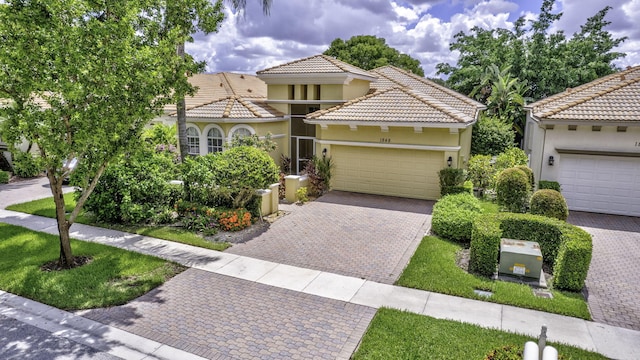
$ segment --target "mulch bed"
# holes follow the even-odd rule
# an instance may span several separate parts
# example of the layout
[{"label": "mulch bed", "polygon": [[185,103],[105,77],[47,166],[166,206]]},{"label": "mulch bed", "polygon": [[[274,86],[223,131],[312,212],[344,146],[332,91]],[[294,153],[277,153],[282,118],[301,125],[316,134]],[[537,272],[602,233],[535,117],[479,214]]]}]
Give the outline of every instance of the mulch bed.
[{"label": "mulch bed", "polygon": [[[50,261],[44,264],[39,269],[46,272],[57,271],[68,270],[69,268],[60,266],[59,260],[53,260],[55,261]],[[73,264],[71,268],[76,268],[90,263],[94,260],[90,257],[86,256],[73,256]]]}]

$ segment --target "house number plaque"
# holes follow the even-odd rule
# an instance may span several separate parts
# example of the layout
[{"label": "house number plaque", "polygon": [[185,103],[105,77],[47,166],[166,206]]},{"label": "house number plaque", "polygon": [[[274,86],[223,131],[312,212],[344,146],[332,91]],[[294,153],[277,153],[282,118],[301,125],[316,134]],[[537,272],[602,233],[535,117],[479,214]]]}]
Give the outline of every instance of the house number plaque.
[{"label": "house number plaque", "polygon": [[380,138],[380,143],[390,143],[391,141],[391,139],[389,138]]}]

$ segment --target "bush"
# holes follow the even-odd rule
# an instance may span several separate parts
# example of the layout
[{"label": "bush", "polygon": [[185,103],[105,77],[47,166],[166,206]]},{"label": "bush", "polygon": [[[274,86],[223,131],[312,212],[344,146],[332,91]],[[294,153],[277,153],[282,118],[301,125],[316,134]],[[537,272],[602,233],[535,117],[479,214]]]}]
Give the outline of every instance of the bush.
[{"label": "bush", "polygon": [[32,178],[38,176],[43,170],[39,157],[34,157],[31,153],[25,152],[15,152],[13,158],[13,169],[14,175],[18,176],[22,178]]},{"label": "bush", "polygon": [[528,157],[524,151],[518,148],[513,147],[506,150],[497,156],[495,162],[494,167],[497,173],[505,169],[514,167],[520,165],[527,165],[528,161]]},{"label": "bush", "polygon": [[530,209],[530,213],[555,218],[564,221],[567,219],[569,212],[565,199],[558,191],[549,189],[543,189],[535,192],[531,198]]},{"label": "bush", "polygon": [[279,168],[271,157],[265,152],[255,147],[245,146],[238,146],[213,155],[212,167],[213,179],[215,185],[222,186],[227,186],[233,188],[241,188],[264,189],[270,185],[279,181]]},{"label": "bush", "polygon": [[555,181],[540,180],[538,184],[538,189],[549,189],[561,192],[561,184]]},{"label": "bush", "polygon": [[515,135],[511,125],[500,119],[495,117],[483,117],[473,126],[471,145],[471,155],[486,155],[495,156],[514,146]]},{"label": "bush", "polygon": [[1,170],[0,171],[0,184],[6,184],[8,183],[10,178],[10,174],[8,172]]},{"label": "bush", "polygon": [[311,160],[307,162],[303,172],[308,175],[309,183],[309,194],[313,196],[320,196],[330,189],[330,182],[335,165],[331,157],[325,157],[321,158],[314,156]]},{"label": "bush", "polygon": [[221,229],[227,231],[238,231],[242,230],[251,225],[252,216],[247,210],[240,208],[241,209],[229,210],[224,210],[218,213],[218,222]]},{"label": "bush", "polygon": [[308,192],[307,187],[301,187],[297,189],[296,193],[296,197],[299,202],[304,204],[306,202],[309,200],[308,197]]},{"label": "bush", "polygon": [[532,169],[525,165],[516,165],[515,168],[523,171],[527,176],[529,180],[531,188],[532,190],[535,186],[535,183],[534,174]]},{"label": "bush", "polygon": [[503,208],[511,212],[525,212],[528,204],[531,190],[530,182],[528,177],[522,170],[515,168],[509,168],[501,172],[498,176],[496,183],[496,195],[497,203]]},{"label": "bush", "polygon": [[439,236],[450,240],[462,242],[469,242],[471,238],[472,228],[473,221],[478,214],[483,213],[478,199],[469,193],[461,193],[459,194],[447,195],[440,199],[433,207],[432,230]]},{"label": "bush", "polygon": [[[143,147],[123,156],[108,166],[105,170],[92,194],[88,199],[85,205],[86,210],[93,212],[98,221],[113,223],[129,223],[133,224],[142,223],[153,218],[159,213],[165,213],[173,208],[174,203],[181,197],[183,191],[181,185],[172,185],[168,182],[176,178],[177,167],[173,161],[173,153],[167,152],[157,152],[148,147]],[[75,195],[80,196],[79,191]]]},{"label": "bush", "polygon": [[471,185],[471,190],[468,189],[469,183],[465,188],[466,174],[463,169],[451,168],[444,168],[439,171],[439,179],[441,191],[441,197],[450,194],[454,194],[464,192],[472,192],[473,183]]},{"label": "bush", "polygon": [[591,236],[583,230],[570,224],[551,218],[536,215],[526,214],[502,213],[481,215],[477,217],[473,224],[469,270],[485,276],[491,276],[497,267],[500,238],[507,238],[539,242],[544,262],[553,270],[553,286],[559,290],[580,291],[584,285],[592,255],[592,243]]},{"label": "bush", "polygon": [[491,186],[491,183],[494,176],[494,170],[491,164],[491,156],[487,155],[476,155],[471,157],[468,163],[468,179],[472,181],[473,185],[477,188],[482,192]]}]

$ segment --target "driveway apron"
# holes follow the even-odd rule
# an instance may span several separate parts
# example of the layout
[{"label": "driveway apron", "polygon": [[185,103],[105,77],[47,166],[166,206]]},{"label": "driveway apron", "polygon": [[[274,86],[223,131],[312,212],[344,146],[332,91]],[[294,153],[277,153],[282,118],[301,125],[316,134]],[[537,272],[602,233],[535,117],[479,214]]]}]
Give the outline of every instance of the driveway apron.
[{"label": "driveway apron", "polygon": [[593,241],[593,255],[586,282],[586,290],[588,298],[588,304],[594,321],[635,330],[640,330],[640,302],[638,298],[640,291],[640,282],[637,277],[640,272],[640,218],[582,212],[571,212],[568,221],[573,224],[581,227],[592,235]]},{"label": "driveway apron", "polygon": [[156,289],[125,305],[115,307],[77,312],[83,316],[192,353],[210,359],[349,359],[367,328],[376,311],[374,308],[352,304],[261,284],[195,269],[188,269]]},{"label": "driveway apron", "polygon": [[294,205],[291,212],[272,224],[267,231],[246,243],[235,245],[225,252],[296,266],[335,273],[390,284],[395,282],[408,262],[430,225],[430,218],[433,202],[429,201],[332,191],[312,202],[300,206]]}]

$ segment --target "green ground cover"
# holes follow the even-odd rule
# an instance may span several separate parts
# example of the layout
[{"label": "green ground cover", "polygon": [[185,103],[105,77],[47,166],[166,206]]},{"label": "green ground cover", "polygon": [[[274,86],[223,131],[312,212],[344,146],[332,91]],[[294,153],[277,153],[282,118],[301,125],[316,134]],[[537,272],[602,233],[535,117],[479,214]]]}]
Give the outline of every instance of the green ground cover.
[{"label": "green ground cover", "polygon": [[[443,360],[476,359],[483,359],[493,349],[507,345],[524,346],[526,341],[536,341],[534,338],[493,329],[486,329],[478,326],[447,320],[443,320],[396,310],[383,308],[378,311],[364,336],[359,348],[353,356],[353,360],[372,359],[439,359]],[[602,355],[570,346],[553,343],[548,343],[557,349],[563,360],[574,360],[607,359]],[[507,359],[516,359],[511,356]]]},{"label": "green ground cover", "polygon": [[[535,296],[529,286],[501,281],[496,281],[467,273],[456,264],[456,255],[463,248],[459,244],[428,235],[422,241],[407,267],[397,282],[397,285],[457,296],[487,301],[581,318],[586,319],[591,319],[587,305],[582,295],[578,293],[552,290],[553,299],[545,298]],[[493,296],[486,298],[473,293],[475,289],[484,290],[493,292]]]},{"label": "green ground cover", "polygon": [[186,268],[181,265],[154,257],[95,243],[72,240],[71,245],[75,256],[86,256],[92,258],[89,263],[73,269],[58,271],[44,271],[40,269],[45,263],[59,259],[59,240],[57,236],[33,231],[21,227],[0,223],[0,232],[2,236],[0,243],[0,289],[18,295],[65,310],[94,308],[121,305],[153,289]]},{"label": "green ground cover", "polygon": [[[75,221],[79,223],[113,229],[162,239],[186,244],[213,250],[223,251],[231,245],[223,242],[212,242],[195,233],[171,226],[161,225],[119,225],[100,223],[95,222],[95,219],[89,214],[82,212]],[[16,211],[36,215],[52,218],[55,218],[55,205],[52,197],[9,206],[7,210]],[[74,193],[69,193],[65,195],[65,201],[67,212],[71,212],[75,206]]]}]

